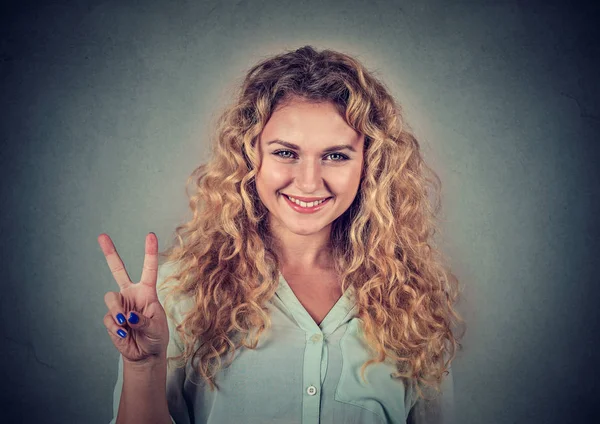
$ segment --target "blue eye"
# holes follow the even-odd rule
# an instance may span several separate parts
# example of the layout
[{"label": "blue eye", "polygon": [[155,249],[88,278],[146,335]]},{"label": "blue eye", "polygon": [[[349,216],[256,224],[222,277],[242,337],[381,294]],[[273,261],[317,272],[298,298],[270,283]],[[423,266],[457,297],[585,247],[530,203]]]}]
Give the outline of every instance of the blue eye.
[{"label": "blue eye", "polygon": [[[284,159],[292,159],[295,154],[295,153],[289,150],[279,150],[272,153],[272,154],[280,157]],[[326,156],[339,156],[339,159],[334,159],[330,161],[334,162],[340,162],[344,161],[349,160],[349,157],[341,153],[340,153],[334,152],[336,153],[331,153]],[[286,155],[282,155],[282,153],[288,153],[292,155],[293,156]]]},{"label": "blue eye", "polygon": [[344,161],[349,159],[348,156],[345,155],[340,153],[332,153],[328,155],[330,156],[333,155],[337,155],[341,158],[338,160],[333,160],[336,161]]},{"label": "blue eye", "polygon": [[273,154],[286,159],[290,158],[290,156],[283,156],[279,154],[281,153],[294,153],[288,150],[280,150],[273,153]]}]

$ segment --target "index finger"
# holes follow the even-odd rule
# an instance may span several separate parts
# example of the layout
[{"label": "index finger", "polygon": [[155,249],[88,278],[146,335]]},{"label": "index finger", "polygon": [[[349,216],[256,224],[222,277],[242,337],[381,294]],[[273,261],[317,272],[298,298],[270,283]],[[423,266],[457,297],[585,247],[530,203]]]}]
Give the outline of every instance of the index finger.
[{"label": "index finger", "polygon": [[142,273],[140,283],[155,287],[157,282],[158,264],[158,242],[157,237],[154,233],[150,233],[146,236],[145,247],[145,254]]},{"label": "index finger", "polygon": [[128,274],[122,261],[116,250],[116,249],[112,241],[108,235],[103,233],[98,238],[98,242],[104,254],[109,267],[117,283],[122,290],[132,284]]}]

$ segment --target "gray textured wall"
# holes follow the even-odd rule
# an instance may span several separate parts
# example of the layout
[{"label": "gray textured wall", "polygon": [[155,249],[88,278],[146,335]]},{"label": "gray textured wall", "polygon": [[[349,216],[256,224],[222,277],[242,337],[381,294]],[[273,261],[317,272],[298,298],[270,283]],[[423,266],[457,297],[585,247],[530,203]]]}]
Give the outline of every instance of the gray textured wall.
[{"label": "gray textured wall", "polygon": [[443,234],[446,252],[465,288],[462,311],[469,325],[463,349],[454,365],[457,408],[461,423],[543,423],[590,422],[599,393],[595,376],[598,360],[598,292],[593,268],[598,252],[598,170],[600,121],[598,71],[598,8],[581,2],[469,1],[298,1],[154,1],[4,2],[0,30],[2,215],[0,225],[2,240],[2,359],[0,421],[60,423],[108,423],[118,356],[103,328],[104,292],[117,289],[95,239],[103,231],[112,236],[134,280],[140,277],[145,233],[155,231],[163,249],[171,238],[175,226],[187,217],[184,179],[205,156],[210,123],[248,67],[265,56],[307,44],[341,50],[355,55],[382,78],[404,107],[426,153],[444,183]]}]

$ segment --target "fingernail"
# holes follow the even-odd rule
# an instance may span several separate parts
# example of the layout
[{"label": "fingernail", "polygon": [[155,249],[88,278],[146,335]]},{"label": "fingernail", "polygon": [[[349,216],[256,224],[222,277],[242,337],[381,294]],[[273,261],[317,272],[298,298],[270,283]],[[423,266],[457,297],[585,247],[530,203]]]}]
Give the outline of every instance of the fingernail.
[{"label": "fingernail", "polygon": [[123,329],[119,329],[118,331],[117,329],[117,333],[120,337],[125,338],[127,334]]},{"label": "fingernail", "polygon": [[124,324],[126,321],[125,317],[122,313],[118,313],[116,317],[119,324]]},{"label": "fingernail", "polygon": [[134,312],[130,312],[129,322],[133,324],[135,324],[139,322],[139,317]]}]

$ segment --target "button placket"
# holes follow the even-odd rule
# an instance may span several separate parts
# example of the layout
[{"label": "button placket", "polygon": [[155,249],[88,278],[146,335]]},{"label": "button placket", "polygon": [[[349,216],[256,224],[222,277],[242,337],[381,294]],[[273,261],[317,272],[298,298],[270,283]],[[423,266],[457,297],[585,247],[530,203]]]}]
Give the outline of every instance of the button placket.
[{"label": "button placket", "polygon": [[306,338],[303,375],[304,391],[302,423],[318,424],[320,419],[320,408],[321,372],[323,353],[323,335],[318,332],[306,332]]},{"label": "button placket", "polygon": [[[302,424],[318,424],[320,420],[322,384],[327,373],[328,349],[326,338],[342,325],[349,321],[358,308],[354,300],[354,290],[352,286],[348,288],[321,322],[317,324],[300,302],[280,271],[279,280],[279,286],[276,293],[278,298],[287,309],[291,317],[305,333],[305,346],[302,377],[302,385],[300,389],[302,394]],[[308,391],[312,392],[310,385],[314,387],[315,393],[311,395]]]}]

